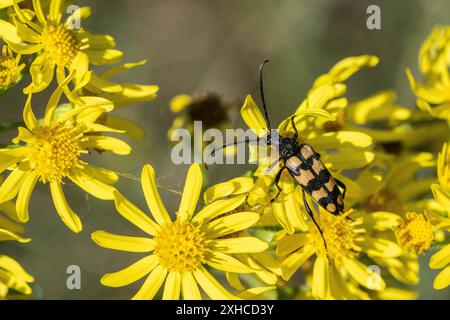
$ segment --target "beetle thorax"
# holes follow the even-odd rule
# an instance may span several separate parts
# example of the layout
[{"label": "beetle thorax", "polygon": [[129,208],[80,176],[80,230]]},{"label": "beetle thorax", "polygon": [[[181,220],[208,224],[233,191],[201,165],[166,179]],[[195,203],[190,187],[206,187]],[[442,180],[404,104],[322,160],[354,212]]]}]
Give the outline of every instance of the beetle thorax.
[{"label": "beetle thorax", "polygon": [[298,153],[299,147],[298,143],[294,140],[286,137],[280,137],[279,140],[278,150],[281,157],[285,159],[289,158],[293,156]]}]

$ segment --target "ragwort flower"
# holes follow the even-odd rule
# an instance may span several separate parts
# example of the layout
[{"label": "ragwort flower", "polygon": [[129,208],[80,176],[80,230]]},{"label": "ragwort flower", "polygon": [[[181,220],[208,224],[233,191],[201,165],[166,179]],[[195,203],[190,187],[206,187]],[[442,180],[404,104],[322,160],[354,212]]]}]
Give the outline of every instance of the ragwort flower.
[{"label": "ragwort flower", "polygon": [[164,284],[162,299],[202,299],[199,287],[212,299],[231,299],[235,297],[217,281],[205,267],[208,266],[221,271],[237,273],[253,273],[254,270],[231,256],[231,254],[261,252],[267,249],[267,243],[252,236],[234,236],[235,234],[252,226],[259,220],[259,214],[251,212],[233,212],[242,203],[237,199],[231,198],[214,202],[195,213],[202,186],[202,174],[199,164],[193,164],[189,170],[176,219],[172,220],[162,202],[158,191],[153,168],[149,164],[143,168],[141,181],[144,194],[153,219],[148,216],[118,192],[114,194],[115,205],[119,213],[151,237],[133,237],[117,235],[102,231],[97,231],[92,234],[92,239],[100,246],[111,249],[133,252],[146,252],[151,254],[127,268],[104,276],[101,280],[102,285],[121,288],[146,276],[144,284],[132,299],[153,299]]},{"label": "ragwort flower", "polygon": [[31,194],[37,183],[49,184],[54,204],[58,213],[66,225],[74,232],[81,232],[82,226],[79,218],[69,206],[64,195],[62,187],[67,178],[87,192],[97,198],[105,200],[112,200],[114,188],[110,186],[118,180],[118,175],[112,171],[90,165],[83,159],[91,150],[110,151],[120,155],[125,155],[131,153],[131,148],[124,142],[116,138],[106,136],[105,133],[117,131],[96,123],[97,119],[105,113],[113,109],[112,103],[106,99],[95,97],[80,97],[72,108],[62,111],[56,110],[65,85],[71,80],[69,76],[56,90],[48,102],[43,120],[38,121],[31,108],[31,94],[28,99],[23,112],[23,116],[26,128],[20,126],[18,137],[12,140],[15,146],[0,150],[0,171],[12,170],[0,188],[0,204],[17,197],[16,207],[19,220],[25,222],[29,220],[28,206]]},{"label": "ragwort flower", "polygon": [[50,85],[56,72],[57,79],[60,84],[66,77],[66,70],[74,73],[73,81],[76,87],[83,87],[90,79],[89,64],[100,65],[117,63],[122,57],[122,52],[114,49],[115,45],[114,39],[110,36],[104,35],[94,35],[81,28],[77,29],[73,27],[74,21],[78,15],[83,19],[87,18],[91,12],[89,7],[82,7],[79,12],[74,13],[63,22],[62,18],[64,5],[64,0],[51,0],[48,12],[44,13],[41,1],[33,1],[33,10],[21,9],[15,0],[13,4],[15,12],[12,17],[12,23],[0,19],[0,36],[14,52],[24,55],[37,54],[30,68],[33,83],[24,90],[25,94],[43,91]]}]

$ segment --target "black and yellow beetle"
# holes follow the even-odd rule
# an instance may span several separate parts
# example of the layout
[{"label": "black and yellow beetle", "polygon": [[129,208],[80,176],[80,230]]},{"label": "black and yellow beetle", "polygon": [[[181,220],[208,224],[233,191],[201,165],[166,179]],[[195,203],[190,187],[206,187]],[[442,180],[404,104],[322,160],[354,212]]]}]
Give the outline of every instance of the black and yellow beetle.
[{"label": "black and yellow beetle", "polygon": [[[275,167],[281,163],[281,168],[278,172],[275,178],[274,183],[278,190],[278,194],[273,200],[274,202],[282,191],[278,185],[283,171],[287,170],[294,180],[301,186],[303,195],[303,202],[306,210],[321,234],[323,239],[322,230],[316,221],[313,213],[306,199],[305,193],[309,195],[317,204],[328,212],[334,215],[340,215],[344,210],[344,201],[346,190],[345,184],[334,178],[323,163],[319,154],[308,144],[298,142],[299,135],[294,121],[296,116],[292,116],[290,120],[294,133],[293,137],[282,136],[274,129],[264,137],[257,140],[263,139],[267,145],[275,147],[278,152],[276,160],[268,167],[269,173]],[[260,66],[260,92],[264,110],[267,128],[271,127],[264,95],[263,74],[263,70],[267,60]],[[247,143],[252,142],[248,140],[239,142],[233,144]],[[231,145],[224,145],[222,148],[227,147]]]},{"label": "black and yellow beetle", "polygon": [[[333,177],[321,160],[320,155],[308,144],[298,142],[299,135],[295,123],[295,115],[290,120],[294,133],[293,137],[282,136],[278,133],[274,135],[270,133],[264,138],[267,144],[277,149],[279,158],[269,166],[269,171],[279,163],[283,164],[280,169],[275,178],[275,185],[280,190],[278,184],[284,170],[287,170],[292,177],[302,188],[304,206],[307,212],[322,235],[322,231],[315,219],[312,211],[305,197],[305,193],[309,195],[317,204],[328,212],[334,215],[338,215],[344,211],[344,201],[346,190],[345,184]],[[271,127],[264,95],[263,76],[263,70],[267,60],[260,66],[260,93],[266,120],[267,128]]]}]

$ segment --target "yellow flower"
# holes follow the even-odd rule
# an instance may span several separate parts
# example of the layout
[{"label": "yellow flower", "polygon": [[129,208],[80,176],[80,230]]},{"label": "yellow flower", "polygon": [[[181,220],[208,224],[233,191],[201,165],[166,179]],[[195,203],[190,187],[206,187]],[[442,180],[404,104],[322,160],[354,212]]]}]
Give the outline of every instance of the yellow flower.
[{"label": "yellow flower", "polygon": [[[79,89],[74,95],[78,95],[85,96],[85,95],[102,97],[113,102],[115,109],[134,104],[156,100],[159,87],[155,85],[147,85],[127,83],[121,84],[114,82],[111,78],[123,72],[146,64],[146,60],[135,63],[128,63],[114,67],[106,71],[99,75],[93,73],[89,82],[85,87]],[[123,117],[108,113],[98,120],[100,123],[115,129],[124,131],[134,138],[142,138],[146,135],[143,129],[133,122]]]},{"label": "yellow flower", "polygon": [[420,71],[426,79],[426,84],[417,83],[411,72],[407,69],[407,75],[409,79],[411,87],[417,98],[417,106],[421,109],[427,112],[434,117],[446,120],[450,120],[450,78],[448,57],[450,54],[450,27],[446,26],[436,26],[433,30],[420,49],[419,62]]},{"label": "yellow flower", "polygon": [[173,122],[171,127],[168,132],[168,138],[170,139],[174,131],[181,128],[185,128],[192,132],[193,130],[194,121],[201,121],[203,130],[207,130],[212,128],[221,129],[230,123],[230,112],[235,104],[223,101],[222,97],[216,93],[212,92],[206,92],[192,97],[192,96],[185,94],[181,94],[173,98],[170,103],[170,108],[173,113],[177,114],[177,116]]},{"label": "yellow flower", "polygon": [[8,46],[3,46],[2,53],[0,60],[0,92],[8,89],[12,86],[19,82],[22,78],[22,72],[25,67],[25,64],[21,64],[20,59],[21,61],[21,55],[14,56],[13,52],[11,50]]},{"label": "yellow flower", "polygon": [[202,299],[199,285],[211,299],[229,299],[235,297],[217,281],[205,267],[209,266],[220,271],[239,273],[254,273],[252,269],[230,255],[231,254],[261,252],[267,249],[268,244],[254,237],[234,237],[235,233],[250,227],[259,220],[259,214],[251,212],[233,212],[242,202],[233,198],[214,202],[195,213],[202,186],[202,174],[199,164],[193,164],[189,170],[176,219],[172,220],[163,204],[158,191],[153,168],[147,164],[143,169],[141,178],[142,188],[153,220],[119,193],[115,191],[114,198],[118,212],[151,237],[133,237],[117,235],[102,231],[97,231],[92,234],[92,239],[100,246],[111,249],[133,252],[151,252],[151,254],[125,269],[105,275],[101,280],[102,285],[114,287],[125,286],[147,276],[142,288],[135,294],[134,299],[153,299],[164,284],[163,299]]},{"label": "yellow flower", "polygon": [[387,287],[380,275],[374,274],[370,268],[362,262],[364,255],[368,253],[375,254],[381,257],[390,257],[398,255],[398,246],[394,243],[386,245],[379,245],[377,239],[371,237],[366,231],[368,225],[365,221],[363,216],[350,217],[352,210],[338,217],[321,210],[317,219],[322,231],[326,243],[326,247],[323,239],[316,227],[309,222],[308,232],[300,232],[290,235],[283,231],[276,236],[277,246],[277,255],[280,256],[284,280],[289,280],[295,272],[314,256],[316,256],[313,267],[312,294],[315,298],[324,299],[354,299],[358,297],[351,290],[352,280],[365,289],[380,292]]},{"label": "yellow flower", "polygon": [[431,247],[434,240],[434,228],[432,224],[428,221],[424,215],[411,212],[407,212],[405,221],[402,219],[398,227],[395,231],[396,236],[400,245],[408,252],[418,255],[424,252]]},{"label": "yellow flower", "polygon": [[0,171],[12,170],[0,188],[0,204],[17,197],[17,212],[20,221],[25,222],[29,220],[28,207],[29,199],[34,188],[37,183],[49,184],[54,204],[64,223],[74,232],[81,232],[82,226],[79,218],[70,208],[65,198],[62,187],[67,178],[90,194],[97,198],[105,200],[112,200],[114,188],[110,185],[118,180],[117,174],[109,170],[92,166],[82,159],[92,150],[109,151],[122,155],[131,153],[131,148],[121,140],[103,135],[107,132],[115,132],[115,130],[95,123],[97,119],[105,112],[113,109],[112,103],[105,99],[94,97],[83,97],[78,99],[73,108],[57,112],[57,106],[63,91],[64,86],[70,81],[70,76],[56,90],[50,99],[43,120],[38,122],[32,110],[30,95],[25,106],[23,115],[26,128],[19,128],[19,136],[12,141],[18,146],[0,150]]},{"label": "yellow flower", "polygon": [[[13,23],[0,19],[0,36],[10,47],[13,51],[23,55],[38,54],[30,68],[33,83],[25,89],[24,93],[31,93],[43,91],[49,86],[53,79],[56,70],[57,79],[60,84],[66,76],[66,69],[75,74],[73,81],[76,87],[83,87],[90,79],[89,64],[99,65],[117,63],[122,57],[122,52],[114,49],[115,43],[112,37],[105,35],[93,35],[81,28],[77,29],[72,26],[77,13],[72,14],[63,23],[62,18],[64,10],[64,0],[51,0],[48,13],[44,13],[40,1],[33,1],[33,11],[20,8],[17,2],[13,2],[15,13],[12,18]],[[79,14],[83,20],[91,14],[90,7],[82,7]]]}]

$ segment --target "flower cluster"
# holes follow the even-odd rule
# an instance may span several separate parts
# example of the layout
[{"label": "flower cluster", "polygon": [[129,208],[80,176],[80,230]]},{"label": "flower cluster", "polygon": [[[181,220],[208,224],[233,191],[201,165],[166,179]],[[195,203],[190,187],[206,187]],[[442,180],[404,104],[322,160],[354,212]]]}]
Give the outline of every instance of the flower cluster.
[{"label": "flower cluster", "polygon": [[[126,118],[112,113],[118,108],[154,100],[159,90],[157,85],[115,82],[112,77],[143,65],[147,62],[122,63],[123,56],[112,36],[94,34],[82,27],[80,23],[91,15],[90,7],[83,7],[66,17],[65,0],[0,0],[0,8],[6,12],[0,20],[0,38],[4,43],[0,60],[0,91],[5,94],[12,87],[28,81],[23,90],[26,99],[22,122],[11,126],[18,135],[0,149],[0,241],[28,242],[23,227],[35,210],[28,205],[34,189],[48,184],[55,209],[64,224],[75,233],[82,232],[82,222],[65,197],[63,186],[70,182],[96,199],[113,202],[117,212],[144,234],[133,236],[121,235],[101,230],[93,232],[91,238],[99,247],[146,255],[124,269],[104,275],[99,282],[106,287],[124,287],[145,278],[132,299],[417,299],[415,288],[420,279],[419,260],[427,252],[438,249],[429,262],[429,268],[441,270],[433,283],[436,290],[450,286],[450,246],[444,234],[450,231],[450,150],[448,145],[450,112],[450,27],[436,27],[421,48],[419,57],[421,81],[407,69],[407,76],[418,107],[398,105],[395,91],[387,88],[358,101],[350,101],[346,96],[348,79],[364,69],[376,68],[380,58],[370,55],[348,57],[339,61],[326,73],[317,77],[304,98],[276,128],[272,128],[251,95],[246,97],[241,110],[242,119],[261,141],[275,130],[283,138],[295,144],[294,152],[288,156],[271,152],[275,157],[264,157],[251,145],[250,157],[258,160],[254,169],[230,180],[210,185],[200,164],[192,164],[189,168],[177,212],[169,212],[161,199],[154,169],[150,164],[144,165],[140,180],[148,211],[132,203],[115,185],[120,175],[112,169],[95,165],[92,153],[129,156],[133,149],[122,137],[144,138],[145,130]],[[232,103],[224,102],[218,94],[208,93],[199,96],[179,95],[171,100],[170,109],[178,115],[167,135],[181,128],[192,131],[194,121],[202,121],[206,129],[231,127]],[[12,258],[0,254],[0,299],[31,295],[33,278]],[[49,89],[55,87],[43,111],[36,108],[33,96]],[[96,65],[109,65],[105,72],[95,70]],[[273,140],[268,140],[267,149],[275,148]]]}]

